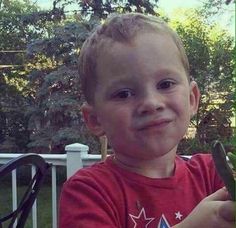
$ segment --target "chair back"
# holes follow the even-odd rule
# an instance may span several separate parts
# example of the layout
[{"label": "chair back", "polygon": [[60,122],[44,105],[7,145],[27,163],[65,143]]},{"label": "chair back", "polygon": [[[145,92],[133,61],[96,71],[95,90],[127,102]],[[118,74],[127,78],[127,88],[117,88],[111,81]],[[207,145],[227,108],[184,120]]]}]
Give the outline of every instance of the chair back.
[{"label": "chair back", "polygon": [[51,165],[44,160],[40,155],[31,153],[29,154],[24,154],[18,157],[11,160],[5,164],[0,167],[0,183],[4,177],[8,174],[20,167],[28,165],[34,166],[36,170],[27,187],[21,199],[20,199],[16,209],[4,216],[0,215],[0,228],[2,228],[4,223],[7,222],[8,224],[8,228],[12,228],[15,225],[16,228],[23,228],[25,224],[29,214],[35,201],[47,172]]}]

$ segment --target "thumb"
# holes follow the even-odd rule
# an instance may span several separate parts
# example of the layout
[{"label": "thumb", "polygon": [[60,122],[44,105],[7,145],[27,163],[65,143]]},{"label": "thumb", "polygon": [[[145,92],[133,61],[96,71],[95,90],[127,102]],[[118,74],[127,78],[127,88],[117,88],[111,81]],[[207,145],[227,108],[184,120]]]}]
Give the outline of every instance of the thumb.
[{"label": "thumb", "polygon": [[223,219],[227,221],[232,222],[236,220],[235,209],[236,207],[235,202],[230,201],[226,201],[220,206],[219,210],[219,214]]},{"label": "thumb", "polygon": [[224,187],[220,189],[215,192],[204,199],[206,201],[224,201],[229,199],[229,195],[227,189]]}]

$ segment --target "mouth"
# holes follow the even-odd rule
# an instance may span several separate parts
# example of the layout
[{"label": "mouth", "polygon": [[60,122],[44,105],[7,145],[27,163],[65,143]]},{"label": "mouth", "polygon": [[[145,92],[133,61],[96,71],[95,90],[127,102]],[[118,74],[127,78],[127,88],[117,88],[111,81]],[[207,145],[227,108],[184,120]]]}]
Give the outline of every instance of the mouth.
[{"label": "mouth", "polygon": [[151,121],[143,125],[139,128],[137,129],[141,131],[148,130],[159,130],[165,127],[170,123],[173,122],[169,119],[159,119],[161,120]]}]

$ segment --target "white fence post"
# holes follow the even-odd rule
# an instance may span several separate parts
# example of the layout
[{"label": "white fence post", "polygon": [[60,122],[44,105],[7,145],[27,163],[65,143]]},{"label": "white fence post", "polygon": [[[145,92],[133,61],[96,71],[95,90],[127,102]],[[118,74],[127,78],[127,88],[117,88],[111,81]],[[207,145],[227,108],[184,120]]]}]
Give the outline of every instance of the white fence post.
[{"label": "white fence post", "polygon": [[79,169],[83,167],[82,158],[84,155],[88,154],[89,147],[86,145],[78,143],[74,143],[66,146],[65,149],[67,153],[67,179],[71,176]]}]

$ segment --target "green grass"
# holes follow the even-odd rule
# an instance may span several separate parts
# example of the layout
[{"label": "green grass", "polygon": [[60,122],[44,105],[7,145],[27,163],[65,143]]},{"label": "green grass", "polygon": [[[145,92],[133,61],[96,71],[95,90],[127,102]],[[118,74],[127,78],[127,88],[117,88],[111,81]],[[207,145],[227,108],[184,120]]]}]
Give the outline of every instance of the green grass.
[{"label": "green grass", "polygon": [[[52,195],[51,186],[47,185],[44,184],[40,190],[39,194],[37,198],[37,223],[39,228],[51,228],[52,226]],[[4,184],[4,186],[0,185],[0,214],[1,216],[6,214],[6,213],[11,211],[12,205],[12,193],[11,186],[8,184]],[[32,228],[32,218],[31,214],[30,214],[26,224],[25,228]],[[17,187],[18,191],[18,197],[23,194],[24,190],[25,190],[25,186],[19,186]],[[60,187],[61,186],[57,187],[57,200],[59,200]],[[4,225],[3,228],[7,227],[7,225]]]},{"label": "green grass", "polygon": [[[45,177],[43,185],[40,189],[39,193],[37,197],[37,227],[42,228],[52,228],[52,199],[51,176],[51,172],[48,172],[47,176]],[[0,218],[12,211],[12,197],[11,178],[11,174],[7,174],[4,178],[1,178],[0,187]],[[18,200],[20,200],[25,191],[28,184],[31,178],[31,169],[30,165],[25,167],[20,167],[17,171],[17,190]],[[66,179],[66,167],[57,167],[57,200],[59,200],[60,191],[62,184]],[[32,218],[31,214],[30,214],[26,223],[25,228],[32,228]],[[3,224],[3,228],[7,228],[7,224]]]}]

